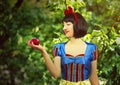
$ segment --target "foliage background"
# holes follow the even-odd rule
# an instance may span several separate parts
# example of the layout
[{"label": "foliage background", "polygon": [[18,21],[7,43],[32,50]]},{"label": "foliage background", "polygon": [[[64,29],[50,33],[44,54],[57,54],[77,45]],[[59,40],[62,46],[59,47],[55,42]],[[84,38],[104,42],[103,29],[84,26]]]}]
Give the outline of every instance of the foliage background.
[{"label": "foliage background", "polygon": [[46,49],[50,55],[51,59],[53,59],[51,54],[51,50],[54,44],[59,42],[63,42],[67,40],[64,35],[62,31],[62,23],[61,21],[63,16],[64,16],[63,12],[65,8],[69,5],[72,5],[74,7],[75,11],[79,12],[85,17],[87,21],[89,26],[89,30],[87,35],[83,38],[85,41],[94,43],[98,46],[101,55],[99,60],[98,61],[98,72],[99,78],[102,82],[103,80],[107,81],[107,85],[118,85],[120,82],[120,44],[116,43],[116,38],[120,36],[120,1],[118,0],[0,0],[0,20],[0,74],[0,85],[58,85],[60,79],[54,79],[48,71],[44,63],[44,59],[43,58],[39,52],[34,50],[27,46],[26,41],[31,39],[31,38],[35,37],[39,39],[41,44],[46,47]]}]

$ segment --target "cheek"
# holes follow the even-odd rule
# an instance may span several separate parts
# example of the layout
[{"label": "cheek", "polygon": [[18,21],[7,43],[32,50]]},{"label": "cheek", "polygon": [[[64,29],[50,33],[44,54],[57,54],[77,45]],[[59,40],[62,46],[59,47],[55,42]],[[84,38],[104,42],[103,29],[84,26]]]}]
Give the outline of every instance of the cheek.
[{"label": "cheek", "polygon": [[71,34],[74,35],[74,29],[71,29]]},{"label": "cheek", "polygon": [[67,35],[67,36],[72,37],[74,36],[74,31],[72,30],[70,30],[68,34]]}]

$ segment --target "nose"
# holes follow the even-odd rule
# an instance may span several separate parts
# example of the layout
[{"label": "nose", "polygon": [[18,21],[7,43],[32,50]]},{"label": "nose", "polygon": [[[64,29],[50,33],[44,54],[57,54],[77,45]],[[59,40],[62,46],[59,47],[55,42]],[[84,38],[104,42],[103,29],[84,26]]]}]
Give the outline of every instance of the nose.
[{"label": "nose", "polygon": [[63,29],[64,30],[68,29],[67,28],[64,24]]}]

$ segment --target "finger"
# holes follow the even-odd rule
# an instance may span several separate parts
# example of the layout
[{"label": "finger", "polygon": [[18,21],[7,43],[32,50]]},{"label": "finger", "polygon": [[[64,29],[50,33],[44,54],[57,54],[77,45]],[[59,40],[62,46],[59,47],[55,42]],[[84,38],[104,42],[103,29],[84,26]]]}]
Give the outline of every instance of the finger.
[{"label": "finger", "polygon": [[33,47],[33,42],[27,41],[26,41],[29,46]]},{"label": "finger", "polygon": [[33,42],[28,41],[29,46],[30,45],[35,46]]}]

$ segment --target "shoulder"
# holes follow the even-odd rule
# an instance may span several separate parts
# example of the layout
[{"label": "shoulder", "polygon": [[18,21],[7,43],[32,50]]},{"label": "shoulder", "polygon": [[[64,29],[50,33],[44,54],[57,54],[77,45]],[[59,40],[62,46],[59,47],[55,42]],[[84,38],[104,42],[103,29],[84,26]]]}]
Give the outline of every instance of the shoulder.
[{"label": "shoulder", "polygon": [[97,48],[96,44],[92,43],[86,42],[87,46],[91,48],[93,50],[97,49]]},{"label": "shoulder", "polygon": [[67,42],[61,42],[63,43],[58,43],[54,44],[54,47],[59,47],[57,48],[64,46],[64,44]]},{"label": "shoulder", "polygon": [[65,42],[61,42],[63,43],[58,43],[54,44],[53,49],[59,49],[57,50],[64,49]]},{"label": "shoulder", "polygon": [[92,46],[96,46],[94,43],[86,42],[86,44]]},{"label": "shoulder", "polygon": [[87,42],[85,43],[90,46],[96,47],[96,44]]},{"label": "shoulder", "polygon": [[96,45],[96,44],[86,42],[88,43],[86,43],[87,45],[90,53],[91,50],[91,56],[92,54],[91,59],[92,61],[98,59],[99,59],[100,55],[99,51]]},{"label": "shoulder", "polygon": [[54,57],[57,56],[61,56],[62,55],[62,51],[64,48],[64,44],[66,43],[58,43],[53,46],[52,54]]}]

